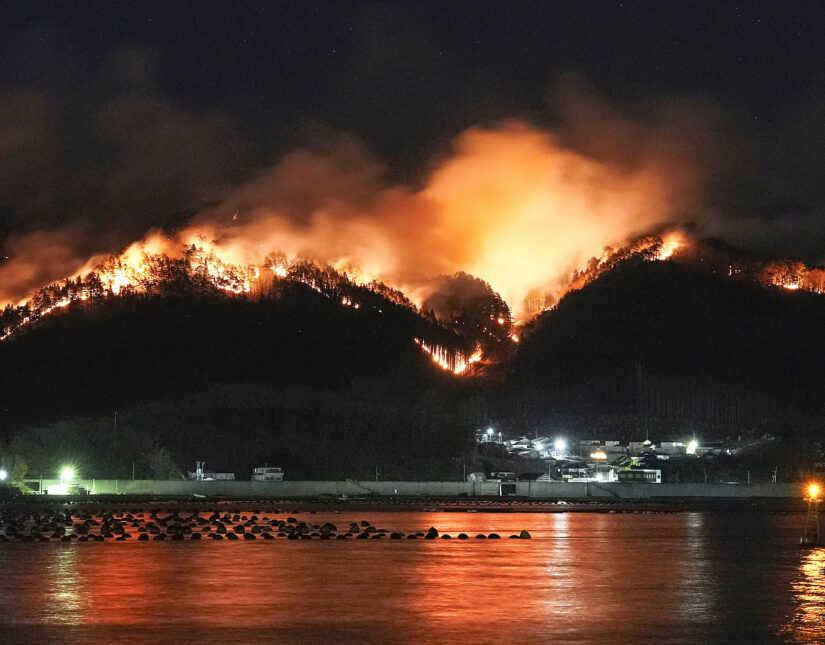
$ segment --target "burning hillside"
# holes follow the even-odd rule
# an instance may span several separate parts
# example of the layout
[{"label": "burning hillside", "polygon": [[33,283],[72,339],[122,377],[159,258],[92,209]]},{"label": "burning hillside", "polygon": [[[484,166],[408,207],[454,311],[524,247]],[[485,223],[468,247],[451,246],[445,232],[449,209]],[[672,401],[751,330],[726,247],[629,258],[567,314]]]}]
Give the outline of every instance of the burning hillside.
[{"label": "burning hillside", "polygon": [[[0,312],[0,340],[6,340],[22,329],[37,325],[45,318],[76,303],[84,303],[88,306],[109,299],[130,296],[151,296],[170,297],[186,295],[214,295],[251,300],[276,297],[288,283],[299,283],[345,307],[359,310],[366,295],[373,295],[368,306],[382,314],[382,303],[396,305],[418,314],[418,308],[400,292],[377,281],[361,284],[346,274],[303,258],[288,258],[281,252],[268,254],[261,265],[238,265],[226,263],[217,255],[219,248],[202,238],[195,239],[175,257],[152,251],[162,246],[159,240],[152,238],[131,246],[120,255],[105,258],[89,270],[39,289],[23,302],[16,306],[9,304]],[[463,374],[481,358],[481,350],[452,333],[442,328],[433,320],[429,324],[443,340],[414,338],[415,343],[440,367],[456,374]],[[453,339],[444,345],[444,338]]]},{"label": "burning hillside", "polygon": [[[286,283],[301,283],[344,307],[360,310],[364,294],[375,294],[385,301],[407,309],[456,335],[452,341],[423,337],[411,338],[440,368],[455,374],[470,374],[475,363],[506,361],[519,341],[518,322],[514,323],[507,303],[485,282],[462,272],[444,277],[420,308],[402,292],[374,279],[364,283],[347,273],[302,257],[289,257],[280,251],[267,254],[259,264],[230,263],[233,251],[201,235],[194,236],[174,254],[169,256],[170,241],[157,233],[127,248],[121,255],[99,258],[77,274],[39,289],[17,305],[7,304],[0,314],[0,340],[6,340],[20,330],[40,323],[45,318],[76,303],[92,303],[121,296],[172,296],[184,294],[208,294],[253,300],[276,296]],[[691,263],[713,273],[793,290],[798,289],[821,293],[825,290],[825,270],[806,267],[802,262],[759,262],[731,252],[722,253],[708,245],[692,240],[685,232],[675,231],[662,235],[642,236],[622,246],[607,247],[555,290],[533,290],[526,300],[528,317],[555,306],[568,292],[578,290],[630,258],[652,261],[675,261]],[[380,302],[370,306],[380,311]]]},{"label": "burning hillside", "polygon": [[[519,317],[524,314],[527,295],[535,289],[556,291],[566,283],[565,276],[608,246],[675,222],[691,203],[701,172],[692,165],[685,141],[658,145],[665,134],[640,128],[627,141],[621,156],[572,144],[562,136],[523,122],[510,120],[493,127],[472,127],[457,136],[448,153],[432,163],[429,172],[414,186],[389,181],[389,171],[355,137],[340,135],[286,154],[278,162],[199,211],[174,234],[150,233],[125,253],[180,257],[180,249],[202,239],[211,241],[203,249],[232,267],[264,266],[267,252],[279,248],[288,258],[307,257],[349,275],[361,283],[378,280],[402,291],[420,306],[437,290],[439,277],[464,272],[485,280]],[[112,252],[112,243],[92,239],[78,227],[13,235],[3,241],[7,261],[0,263],[0,302],[19,303],[37,289],[65,277],[87,273],[101,264],[95,250]],[[243,289],[246,275],[229,289]]]},{"label": "burning hillside", "polygon": [[825,269],[808,266],[799,260],[772,260],[751,257],[727,245],[719,245],[713,242],[694,239],[684,231],[676,230],[660,235],[643,236],[617,247],[606,247],[600,256],[591,258],[583,269],[573,271],[567,283],[556,292],[534,292],[528,300],[528,312],[535,314],[552,307],[568,293],[580,289],[616,267],[620,263],[633,258],[649,261],[671,261],[688,264],[700,270],[724,277],[749,282],[755,282],[767,287],[777,287],[789,290],[802,290],[820,294],[825,292]]}]

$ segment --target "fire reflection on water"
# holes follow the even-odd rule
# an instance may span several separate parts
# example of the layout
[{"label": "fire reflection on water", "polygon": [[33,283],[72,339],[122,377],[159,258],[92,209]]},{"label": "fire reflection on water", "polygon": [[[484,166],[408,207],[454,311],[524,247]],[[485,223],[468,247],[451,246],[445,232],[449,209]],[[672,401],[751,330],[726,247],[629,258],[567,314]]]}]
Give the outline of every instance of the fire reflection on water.
[{"label": "fire reflection on water", "polygon": [[[375,540],[191,542],[3,544],[0,555],[0,642],[12,641],[8,630],[17,630],[25,642],[43,642],[55,634],[58,642],[119,638],[126,628],[137,642],[257,642],[275,637],[275,642],[329,643],[334,642],[703,642],[774,642],[779,635],[793,642],[818,642],[825,636],[825,549],[803,553],[788,548],[798,517],[747,515],[747,531],[742,530],[742,516],[701,513],[650,514],[393,512],[346,516],[320,512],[308,520],[319,524],[330,520],[341,528],[365,517],[377,525],[409,533],[435,526],[451,540]],[[508,540],[522,529],[530,530],[532,540]],[[476,536],[498,532],[502,540],[476,540]],[[731,548],[731,539],[744,540],[745,548]],[[455,539],[465,532],[471,539]]]},{"label": "fire reflection on water", "polygon": [[571,535],[570,520],[571,516],[566,513],[555,514],[550,518],[552,529],[552,546],[547,552],[544,564],[546,574],[545,583],[554,592],[545,596],[544,607],[544,613],[550,617],[562,615],[572,616],[583,609],[582,604],[583,595],[571,592],[571,581],[570,570],[571,560],[577,556],[571,547],[574,536]]}]

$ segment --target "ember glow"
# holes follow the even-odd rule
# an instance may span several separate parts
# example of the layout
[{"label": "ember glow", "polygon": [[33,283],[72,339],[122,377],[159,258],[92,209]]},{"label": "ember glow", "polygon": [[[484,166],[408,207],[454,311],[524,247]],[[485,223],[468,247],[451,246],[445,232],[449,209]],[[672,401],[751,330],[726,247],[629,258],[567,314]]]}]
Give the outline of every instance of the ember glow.
[{"label": "ember glow", "polygon": [[[191,237],[176,255],[170,256],[162,252],[169,246],[168,241],[156,234],[141,242],[132,245],[119,256],[104,258],[91,268],[65,280],[40,289],[16,307],[9,305],[2,311],[0,340],[6,340],[19,329],[26,327],[75,302],[138,294],[164,294],[182,281],[189,290],[225,292],[228,297],[258,298],[274,280],[299,282],[346,307],[359,310],[362,306],[351,294],[357,288],[365,288],[380,294],[395,304],[414,309],[414,305],[399,293],[379,283],[359,284],[347,275],[304,259],[287,257],[280,252],[268,254],[262,266],[228,263],[219,258],[221,248],[201,235]],[[462,351],[416,338],[415,342],[428,354],[439,367],[456,375],[468,373],[470,366],[482,359],[480,348],[468,357]]]},{"label": "ember glow", "polygon": [[[287,280],[299,282],[347,307],[359,310],[362,306],[353,296],[353,289],[357,287],[373,290],[397,304],[417,311],[416,305],[401,292],[374,280],[363,282],[334,268],[296,257],[289,257],[280,251],[267,253],[260,264],[243,262],[244,255],[234,246],[210,239],[208,230],[201,229],[170,238],[154,233],[128,247],[121,255],[92,259],[79,271],[65,280],[41,288],[15,306],[8,304],[2,314],[0,340],[8,339],[17,330],[30,325],[76,302],[128,294],[161,294],[177,279],[234,297],[257,298],[264,294],[274,281]],[[544,289],[541,298],[536,298],[528,316],[552,307],[569,292],[583,287],[628,258],[635,257],[650,261],[678,261],[694,244],[684,232],[672,231],[660,236],[643,236],[618,247],[605,247],[599,256],[591,258],[581,270],[574,271],[558,291]],[[803,289],[820,293],[825,292],[825,270],[812,269],[799,262],[774,262],[757,269],[728,268],[727,276],[741,278],[744,272],[765,284],[792,290]],[[480,345],[471,353],[416,337],[415,342],[439,368],[456,375],[471,374],[474,365],[481,362],[484,356]],[[503,339],[515,345],[521,341],[516,329],[522,321],[512,324],[509,317],[491,314],[490,321],[504,332]],[[361,269],[347,265],[354,276],[365,276]],[[480,330],[495,339],[488,324]]]},{"label": "ember glow", "polygon": [[787,290],[802,290],[817,293],[825,293],[825,269],[808,267],[802,262],[784,261],[786,262],[771,262],[762,267],[759,273],[759,280],[765,284],[783,288]]},{"label": "ember glow", "polygon": [[673,231],[661,236],[643,236],[617,247],[609,246],[604,248],[601,254],[590,259],[581,270],[574,270],[568,280],[554,295],[545,291],[542,298],[534,298],[528,312],[534,314],[552,307],[568,293],[582,288],[608,271],[614,268],[619,263],[632,257],[639,257],[649,261],[666,261],[672,259],[690,244],[687,235],[679,231]]},{"label": "ember glow", "polygon": [[457,351],[438,345],[431,345],[417,338],[413,340],[426,354],[430,355],[433,361],[441,368],[454,374],[459,375],[465,373],[472,364],[481,361],[481,350],[477,350],[471,356],[466,357],[463,352]]},{"label": "ember glow", "polygon": [[686,244],[687,239],[684,233],[678,231],[674,231],[662,236],[662,243],[655,259],[662,261],[670,258],[682,247]]}]

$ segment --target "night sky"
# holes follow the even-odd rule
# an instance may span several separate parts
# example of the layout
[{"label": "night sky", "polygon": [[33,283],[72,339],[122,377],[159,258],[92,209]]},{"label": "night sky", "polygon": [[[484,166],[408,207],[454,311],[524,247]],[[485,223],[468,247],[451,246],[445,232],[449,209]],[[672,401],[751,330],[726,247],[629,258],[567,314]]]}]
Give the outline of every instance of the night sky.
[{"label": "night sky", "polygon": [[0,243],[25,232],[73,227],[111,246],[128,242],[155,225],[173,226],[219,198],[224,187],[243,182],[293,148],[339,132],[355,134],[384,162],[392,179],[413,185],[465,127],[517,117],[553,131],[564,130],[564,99],[571,86],[592,94],[611,110],[641,122],[673,100],[701,115],[700,137],[708,173],[702,210],[726,224],[710,229],[761,251],[794,253],[814,262],[825,259],[825,181],[825,13],[816,2],[439,2],[100,3],[4,3],[0,17]]}]

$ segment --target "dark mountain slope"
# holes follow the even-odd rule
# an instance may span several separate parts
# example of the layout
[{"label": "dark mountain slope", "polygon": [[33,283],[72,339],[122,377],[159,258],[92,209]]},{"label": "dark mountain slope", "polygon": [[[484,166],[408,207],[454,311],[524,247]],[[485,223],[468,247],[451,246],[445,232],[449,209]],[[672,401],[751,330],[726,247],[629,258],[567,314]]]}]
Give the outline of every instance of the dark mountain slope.
[{"label": "dark mountain slope", "polygon": [[542,386],[559,408],[579,407],[579,411],[630,411],[661,416],[691,416],[714,421],[805,420],[809,422],[818,416],[822,406],[819,395],[825,372],[825,298],[814,294],[768,288],[714,276],[674,262],[646,262],[629,260],[576,293],[569,294],[557,308],[541,316],[526,333],[513,369],[512,386]]},{"label": "dark mountain slope", "polygon": [[215,383],[254,382],[276,387],[347,387],[357,379],[379,379],[400,390],[419,389],[440,379],[412,338],[423,337],[433,342],[460,341],[450,333],[409,310],[375,296],[378,306],[345,307],[300,284],[292,284],[279,298],[256,301],[218,297],[116,297],[87,307],[79,303],[0,345],[0,387],[4,429],[9,430],[25,425],[84,415],[96,415],[133,404],[196,393]]}]

